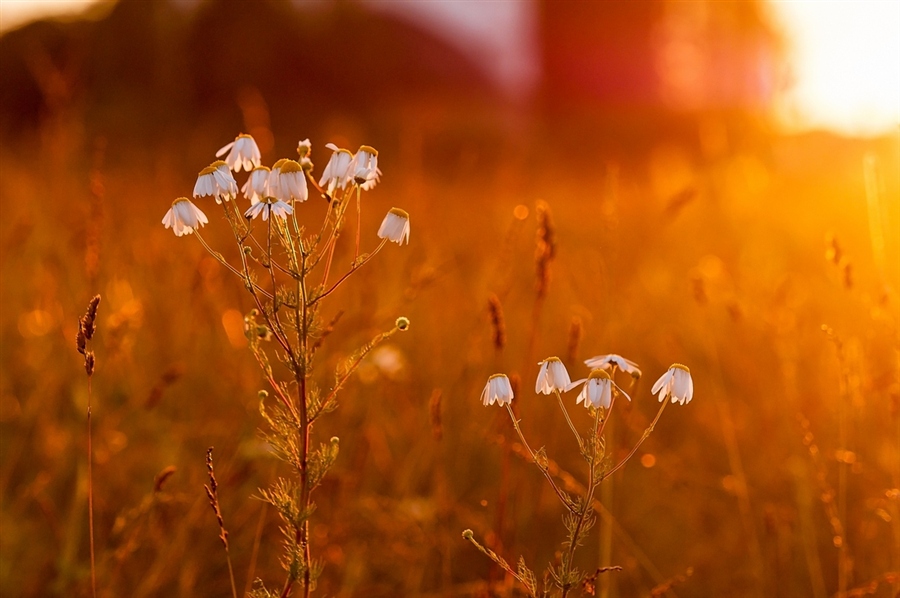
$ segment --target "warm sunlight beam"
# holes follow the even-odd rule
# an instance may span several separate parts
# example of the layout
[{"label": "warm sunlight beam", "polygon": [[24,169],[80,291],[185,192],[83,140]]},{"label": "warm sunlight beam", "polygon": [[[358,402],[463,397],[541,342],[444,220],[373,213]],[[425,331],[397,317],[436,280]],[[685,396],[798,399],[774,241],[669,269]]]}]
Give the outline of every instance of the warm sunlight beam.
[{"label": "warm sunlight beam", "polygon": [[0,32],[11,30],[38,19],[79,13],[90,5],[95,4],[98,0],[0,0]]},{"label": "warm sunlight beam", "polygon": [[776,1],[771,2],[778,20],[786,29],[789,56],[792,72],[792,84],[786,94],[781,111],[787,126],[793,129],[824,128],[852,135],[876,135],[895,130],[900,122],[900,0],[838,0]]}]

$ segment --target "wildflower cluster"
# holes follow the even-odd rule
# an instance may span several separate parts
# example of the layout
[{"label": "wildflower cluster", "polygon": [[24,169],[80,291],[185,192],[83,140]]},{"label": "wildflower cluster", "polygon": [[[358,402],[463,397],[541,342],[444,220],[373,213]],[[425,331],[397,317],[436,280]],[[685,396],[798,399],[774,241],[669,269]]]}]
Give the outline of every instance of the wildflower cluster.
[{"label": "wildflower cluster", "polygon": [[[564,522],[567,530],[566,546],[558,565],[549,568],[543,590],[539,590],[535,575],[520,557],[517,569],[513,570],[504,559],[478,542],[470,529],[462,533],[464,537],[521,583],[532,597],[549,595],[548,578],[564,598],[588,577],[574,566],[575,552],[595,522],[593,505],[595,492],[602,481],[620,469],[635,453],[654,428],[668,402],[688,404],[693,398],[693,383],[688,367],[675,363],[653,384],[652,393],[658,396],[661,406],[652,422],[626,457],[614,465],[607,457],[604,431],[618,397],[631,398],[615,381],[617,371],[630,376],[632,384],[641,377],[641,371],[636,363],[618,355],[610,354],[590,358],[584,363],[592,369],[586,378],[572,381],[564,363],[558,357],[550,357],[540,362],[535,387],[535,394],[554,395],[583,456],[589,466],[584,496],[573,496],[560,487],[550,471],[548,458],[544,447],[535,452],[526,440],[511,404],[514,397],[511,383],[505,374],[493,374],[482,391],[481,400],[485,406],[496,404],[506,407],[521,443],[550,485],[565,508]],[[593,422],[587,435],[582,436],[571,419],[562,395],[580,387],[575,404],[581,404],[590,412]]]},{"label": "wildflower cluster", "polygon": [[[390,330],[382,332],[339,365],[330,384],[323,385],[321,376],[314,375],[317,354],[337,320],[324,324],[321,318],[323,301],[390,242],[409,243],[410,214],[395,207],[388,212],[378,230],[379,244],[368,253],[361,252],[361,192],[374,190],[382,174],[378,166],[378,151],[365,145],[355,153],[328,143],[332,154],[318,181],[313,177],[312,146],[308,139],[298,143],[296,160],[283,158],[266,167],[262,162],[260,150],[251,135],[242,134],[217,152],[217,159],[199,172],[193,191],[194,200],[214,200],[220,207],[238,248],[239,263],[232,263],[203,240],[199,230],[211,222],[205,213],[187,197],[177,198],[161,222],[178,236],[193,234],[214,258],[240,279],[256,305],[244,319],[247,341],[275,397],[271,402],[267,391],[260,391],[260,411],[268,426],[264,436],[278,456],[291,466],[292,476],[278,479],[259,494],[276,509],[283,520],[286,580],[278,591],[270,591],[257,579],[252,597],[288,596],[298,583],[303,596],[309,596],[323,567],[311,557],[309,519],[315,508],[311,495],[338,456],[338,437],[316,449],[311,442],[314,422],[337,407],[337,395],[364,358],[380,342],[409,327],[409,321],[401,316]],[[353,258],[345,272],[330,282],[337,247],[346,224],[348,207],[356,203],[356,238]],[[308,232],[299,214],[312,193],[329,203],[323,221]],[[285,379],[273,365],[272,355],[290,373]],[[243,171],[248,174],[240,186],[234,175]],[[239,193],[249,205],[246,209],[237,207]]]}]

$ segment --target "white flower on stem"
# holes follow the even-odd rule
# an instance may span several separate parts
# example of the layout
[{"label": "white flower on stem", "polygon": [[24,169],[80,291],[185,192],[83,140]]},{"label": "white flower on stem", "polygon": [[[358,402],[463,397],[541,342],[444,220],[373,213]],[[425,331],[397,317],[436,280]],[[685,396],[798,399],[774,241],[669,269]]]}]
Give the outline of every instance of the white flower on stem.
[{"label": "white flower on stem", "polygon": [[599,408],[610,409],[612,402],[613,393],[623,395],[630,401],[630,396],[618,387],[605,370],[601,369],[594,369],[585,382],[575,404],[580,404],[583,402],[585,407],[593,406],[595,408]]},{"label": "white flower on stem", "polygon": [[221,148],[215,155],[219,157],[228,152],[224,160],[228,165],[230,169],[239,172],[243,169],[249,172],[252,168],[257,167],[261,164],[261,156],[260,151],[253,137],[247,134],[240,134],[235,140]]},{"label": "white flower on stem", "polygon": [[268,178],[271,170],[265,166],[257,166],[250,174],[247,180],[241,190],[245,198],[249,200],[251,204],[255,204],[262,200],[266,193]]},{"label": "white flower on stem", "polygon": [[656,381],[651,390],[651,394],[658,394],[660,402],[664,401],[667,397],[671,397],[672,403],[687,404],[692,400],[693,394],[693,383],[690,371],[686,366],[676,363],[671,366],[668,371],[664,374]]},{"label": "white flower on stem", "polygon": [[572,387],[571,379],[564,365],[560,359],[556,357],[551,357],[539,363],[541,367],[537,379],[535,389],[536,393],[549,395],[555,391],[565,392]]},{"label": "white flower on stem", "polygon": [[286,219],[288,215],[293,214],[293,207],[282,201],[272,197],[266,197],[252,205],[245,213],[245,217],[252,219],[261,214],[263,221],[267,220],[270,213],[275,217]]},{"label": "white flower on stem", "polygon": [[621,356],[616,354],[610,354],[592,357],[583,362],[589,367],[608,371],[615,367],[635,378],[640,378],[641,372],[636,363]]},{"label": "white flower on stem", "polygon": [[512,402],[514,395],[510,382],[507,376],[503,374],[495,374],[490,377],[481,395],[482,405],[489,406],[498,403],[501,407]]},{"label": "white flower on stem", "polygon": [[217,203],[221,203],[223,199],[227,201],[237,196],[237,184],[226,162],[219,160],[200,171],[193,192],[193,197],[200,197],[211,196],[215,197]]},{"label": "white flower on stem", "polygon": [[361,189],[366,191],[371,190],[375,186],[379,179],[381,172],[377,165],[378,151],[369,146],[362,145],[353,157],[349,167],[349,175],[355,183],[359,185]]},{"label": "white flower on stem", "polygon": [[172,228],[176,236],[182,236],[187,234],[191,234],[197,229],[208,223],[208,218],[201,210],[186,198],[182,197],[175,200],[166,214],[162,221],[166,228]]},{"label": "white flower on stem", "polygon": [[378,237],[400,244],[408,243],[410,232],[410,227],[409,214],[403,210],[398,208],[391,208],[385,217],[377,233]]},{"label": "white flower on stem", "polygon": [[313,166],[312,162],[310,158],[312,147],[312,145],[308,138],[297,143],[298,144],[297,150],[299,158],[299,162],[304,169],[305,170],[311,170]]},{"label": "white flower on stem", "polygon": [[320,187],[326,190],[329,195],[333,194],[334,190],[338,188],[344,189],[349,181],[349,168],[354,156],[348,150],[339,148],[331,143],[327,143],[326,148],[331,149],[333,153],[323,172],[322,176],[319,182]]},{"label": "white flower on stem", "polygon": [[287,159],[281,159],[275,163],[268,177],[266,195],[290,203],[294,201],[305,202],[308,197],[308,188],[305,174],[302,167],[298,162]]}]

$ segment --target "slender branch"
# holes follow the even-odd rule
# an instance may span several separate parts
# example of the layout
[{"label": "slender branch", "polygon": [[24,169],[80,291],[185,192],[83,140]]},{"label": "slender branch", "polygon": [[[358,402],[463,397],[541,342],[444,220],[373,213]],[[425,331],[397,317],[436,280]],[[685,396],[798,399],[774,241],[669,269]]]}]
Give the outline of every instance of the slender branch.
[{"label": "slender branch", "polygon": [[[574,555],[578,545],[579,536],[587,518],[588,514],[592,508],[593,496],[595,490],[597,486],[594,482],[597,442],[596,439],[591,444],[589,467],[588,483],[586,489],[585,499],[581,506],[578,516],[578,520],[571,534],[567,553],[567,557],[563,562],[563,566],[565,570],[565,580],[561,598],[566,598],[572,586],[568,580],[572,570],[572,564],[574,560]],[[599,425],[599,409],[595,414],[595,420],[591,431],[598,429]]]},{"label": "slender branch", "polygon": [[320,300],[334,292],[341,284],[355,272],[367,263],[383,248],[386,243],[387,239],[382,239],[378,246],[362,260],[354,264],[348,272],[347,272],[327,290],[312,300],[310,306],[317,304]]},{"label": "slender branch", "polygon": [[220,253],[212,249],[205,241],[198,231],[194,231],[194,233],[197,238],[210,255],[216,259],[221,264],[227,268],[233,273],[243,279],[254,287],[255,287],[257,291],[263,294],[268,298],[271,299],[272,297],[269,293],[260,287],[242,272],[228,263]]},{"label": "slender branch", "polygon": [[542,472],[556,494],[563,504],[570,512],[575,512],[570,500],[555,482],[547,469],[542,463],[538,461],[536,454],[527,442],[520,428],[519,423],[515,416],[509,403],[506,404],[510,416],[514,427],[523,446],[525,447],[532,459]]},{"label": "slender branch", "polygon": [[668,397],[662,404],[654,419],[649,426],[644,432],[639,440],[626,457],[615,466],[600,477],[599,482],[601,482],[620,469],[635,453],[641,445],[652,432],[660,418],[661,414],[669,403]]},{"label": "slender branch", "polygon": [[88,375],[87,432],[88,474],[88,492],[89,526],[90,562],[91,585],[92,597],[96,598],[96,576],[95,557],[94,534],[93,509],[92,452],[92,408],[91,404],[92,394],[92,376]]},{"label": "slender branch", "polygon": [[570,429],[574,435],[577,441],[580,449],[581,447],[582,449],[584,441],[578,432],[573,423],[562,400],[561,394],[558,389],[554,389],[554,393],[558,399],[559,405],[564,415]]},{"label": "slender branch", "polygon": [[356,239],[356,248],[354,262],[359,256],[360,244],[361,232],[360,228],[361,224],[361,188],[357,183],[356,188],[356,196],[357,216]]},{"label": "slender branch", "polygon": [[609,420],[610,419],[615,402],[617,393],[614,392],[609,407],[606,411],[605,416],[602,422],[597,430],[597,434],[596,435],[598,439],[602,438],[603,433],[605,430],[606,425]]}]

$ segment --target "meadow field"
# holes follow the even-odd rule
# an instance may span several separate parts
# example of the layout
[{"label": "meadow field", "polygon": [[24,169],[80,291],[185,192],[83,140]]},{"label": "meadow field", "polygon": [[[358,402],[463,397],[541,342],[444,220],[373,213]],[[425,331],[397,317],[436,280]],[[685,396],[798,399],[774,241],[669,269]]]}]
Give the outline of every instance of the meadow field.
[{"label": "meadow field", "polygon": [[[783,135],[758,122],[751,135],[727,116],[710,114],[674,134],[630,144],[628,130],[534,122],[497,129],[490,113],[447,118],[438,112],[390,115],[389,122],[305,120],[308,130],[271,123],[262,163],[296,157],[297,141],[310,137],[316,178],[331,155],[324,144],[377,147],[383,178],[362,200],[361,245],[371,251],[382,216],[394,206],[410,213],[409,245],[390,244],[329,297],[323,321],[339,320],[324,340],[312,378],[327,386],[340,362],[404,315],[411,326],[372,349],[349,380],[336,410],[315,423],[313,443],[340,436],[339,457],[315,494],[309,546],[324,568],[314,596],[525,596],[525,590],[462,537],[463,530],[513,564],[522,556],[539,576],[562,557],[563,508],[520,442],[506,412],[479,400],[489,375],[508,373],[517,391],[513,402],[530,445],[547,449],[550,476],[573,493],[586,483],[586,470],[554,399],[531,391],[541,360],[558,355],[575,379],[589,375],[583,360],[614,352],[638,363],[644,374],[634,385],[617,378],[633,400],[619,402],[605,431],[611,463],[628,454],[659,408],[650,386],[675,361],[692,369],[694,401],[669,407],[630,461],[598,487],[595,525],[575,558],[581,571],[603,570],[571,595],[601,596],[897,597],[900,593],[900,306],[900,143],[897,136],[857,140],[826,133]],[[88,380],[75,345],[79,319],[95,293],[101,297],[92,345],[97,363],[91,380],[96,596],[228,596],[232,593],[220,532],[207,497],[206,451],[211,446],[238,596],[251,590],[256,577],[279,589],[284,581],[278,516],[259,492],[288,471],[261,436],[260,391],[268,386],[247,345],[243,322],[255,304],[240,280],[207,253],[193,234],[177,238],[160,223],[175,197],[190,196],[198,173],[234,135],[260,125],[236,111],[228,118],[185,123],[178,135],[145,144],[126,136],[98,134],[78,111],[59,111],[26,138],[7,138],[1,146],[2,345],[0,395],[0,593],[4,596],[90,596],[87,443]],[[221,208],[203,198],[194,201],[210,217],[202,237],[233,264],[240,258]],[[344,271],[354,258],[355,216],[335,249],[334,271]],[[323,220],[328,205],[313,190],[297,217],[310,227]],[[564,395],[576,427],[591,421],[572,393]]]}]

